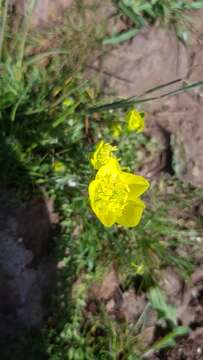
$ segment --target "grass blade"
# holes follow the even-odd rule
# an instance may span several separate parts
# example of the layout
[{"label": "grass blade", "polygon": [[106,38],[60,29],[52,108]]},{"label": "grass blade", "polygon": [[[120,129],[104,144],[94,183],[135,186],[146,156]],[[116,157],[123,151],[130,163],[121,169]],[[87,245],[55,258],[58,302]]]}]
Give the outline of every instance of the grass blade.
[{"label": "grass blade", "polygon": [[143,99],[137,98],[134,100],[126,100],[118,101],[97,106],[89,108],[87,110],[88,113],[92,113],[100,111],[104,111],[112,109],[120,109],[129,108],[136,104],[142,103],[159,99],[159,97],[150,97]]},{"label": "grass blade", "polygon": [[126,31],[119,33],[114,36],[107,38],[103,40],[103,45],[115,45],[126,41],[132,38],[138,34],[139,30],[134,28],[133,28]]},{"label": "grass blade", "polygon": [[27,66],[28,65],[31,65],[44,59],[45,58],[50,56],[68,54],[68,51],[64,50],[56,49],[54,50],[53,50],[41,53],[30,57],[30,59],[26,61]]},{"label": "grass blade", "polygon": [[140,28],[144,26],[145,24],[145,23],[142,17],[138,16],[134,13],[126,6],[125,6],[123,2],[120,2],[119,4],[119,8],[122,13],[124,13],[124,15],[128,17],[136,26],[137,28],[139,24],[139,26]]},{"label": "grass blade", "polygon": [[203,81],[200,81],[189,85],[185,85],[182,87],[176,90],[161,95],[160,98],[166,97],[172,95],[176,95],[186,91],[190,91],[196,88],[198,88],[203,87]]},{"label": "grass blade", "polygon": [[[203,81],[200,81],[189,85],[185,85],[177,89],[155,97],[142,98],[138,97],[132,97],[124,100],[116,101],[109,103],[92,107],[85,110],[89,113],[92,113],[100,111],[104,111],[112,109],[124,109],[129,108],[136,104],[147,102],[151,101],[158,100],[165,97],[170,96],[176,95],[184,92],[194,90],[192,89],[203,87]],[[141,96],[143,96],[150,92],[155,91],[161,88],[163,88],[170,85],[170,82],[156,87],[151,89],[143,95]],[[179,81],[179,79],[176,80],[172,82],[171,81],[172,84]]]},{"label": "grass blade", "polygon": [[148,90],[141,95],[140,96],[140,97],[148,94],[159,90],[174,84],[181,81],[183,79],[179,78],[177,79],[164,84],[154,87]]}]

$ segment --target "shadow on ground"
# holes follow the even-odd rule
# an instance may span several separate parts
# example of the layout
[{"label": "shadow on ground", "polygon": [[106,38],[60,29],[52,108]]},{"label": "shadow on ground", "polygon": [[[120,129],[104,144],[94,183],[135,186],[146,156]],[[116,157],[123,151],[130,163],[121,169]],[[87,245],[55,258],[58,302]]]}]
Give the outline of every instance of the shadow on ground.
[{"label": "shadow on ground", "polygon": [[[51,295],[55,289],[56,277],[56,267],[51,250],[53,249],[53,237],[57,230],[58,217],[53,208],[53,203],[51,199],[45,198],[31,181],[27,172],[19,160],[18,155],[6,141],[2,136],[0,144],[0,163],[1,167],[0,182],[0,338],[1,360],[11,359],[15,352],[15,358],[23,359],[28,358],[33,358],[37,359],[46,358],[46,349],[41,332],[42,326],[49,315],[51,300]],[[27,187],[29,185],[34,189],[38,196],[30,197],[33,200],[25,201],[19,200],[19,179],[22,179],[22,185],[25,181]],[[33,336],[37,338],[37,342],[33,340]]]}]

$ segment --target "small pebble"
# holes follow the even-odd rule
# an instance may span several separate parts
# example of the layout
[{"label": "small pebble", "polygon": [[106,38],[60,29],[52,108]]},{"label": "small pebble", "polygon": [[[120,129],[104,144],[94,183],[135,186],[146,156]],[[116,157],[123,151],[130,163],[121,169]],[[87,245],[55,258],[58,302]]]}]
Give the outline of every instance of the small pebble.
[{"label": "small pebble", "polygon": [[197,354],[200,355],[202,354],[202,349],[203,348],[199,347],[197,349]]}]

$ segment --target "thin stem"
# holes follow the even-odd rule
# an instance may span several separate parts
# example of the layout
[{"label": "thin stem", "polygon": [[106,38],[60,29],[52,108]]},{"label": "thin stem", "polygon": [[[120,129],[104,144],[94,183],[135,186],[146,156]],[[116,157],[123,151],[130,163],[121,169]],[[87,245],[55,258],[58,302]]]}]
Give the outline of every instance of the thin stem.
[{"label": "thin stem", "polygon": [[[6,0],[4,6],[4,8],[2,20],[2,24],[0,34],[0,60],[1,62],[3,47],[4,36],[6,25],[6,23],[8,11],[9,0]],[[2,5],[2,2],[0,2],[0,9]]]}]

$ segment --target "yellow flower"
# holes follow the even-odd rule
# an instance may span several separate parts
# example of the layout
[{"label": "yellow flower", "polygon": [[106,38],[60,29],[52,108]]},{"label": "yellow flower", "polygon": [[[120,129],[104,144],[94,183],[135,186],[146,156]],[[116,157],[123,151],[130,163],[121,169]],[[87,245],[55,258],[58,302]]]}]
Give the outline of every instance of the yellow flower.
[{"label": "yellow flower", "polygon": [[114,123],[116,124],[113,124],[111,129],[112,131],[112,136],[115,137],[119,137],[121,134],[122,129],[120,124],[118,123]]},{"label": "yellow flower", "polygon": [[144,265],[143,261],[140,265],[135,264],[137,263],[132,262],[131,264],[132,266],[135,270],[135,274],[142,275],[144,274]]},{"label": "yellow flower", "polygon": [[143,131],[144,127],[144,117],[140,112],[135,109],[130,109],[132,110],[128,111],[125,118],[126,118],[128,130],[131,132],[131,131],[135,131],[138,133]]},{"label": "yellow flower", "polygon": [[115,158],[113,154],[111,153],[117,150],[117,147],[115,146],[109,145],[111,144],[106,143],[105,144],[103,140],[98,143],[95,151],[92,155],[90,161],[93,167],[98,170],[99,169],[104,165],[107,164],[109,160]]},{"label": "yellow flower", "polygon": [[63,104],[64,107],[69,107],[73,106],[75,102],[74,101],[73,99],[69,97],[69,98],[64,99]]},{"label": "yellow flower", "polygon": [[52,165],[54,172],[59,173],[64,172],[65,168],[64,164],[62,162],[58,161],[56,161],[55,163],[54,161],[53,167]]},{"label": "yellow flower", "polygon": [[89,194],[91,207],[96,215],[103,224],[108,227],[112,226],[115,223],[128,227],[136,226],[140,222],[143,211],[145,207],[144,202],[138,198],[148,189],[149,185],[148,181],[144,177],[135,175],[122,171],[117,160],[112,158],[108,162],[108,163],[100,168],[94,180],[89,184]]}]

